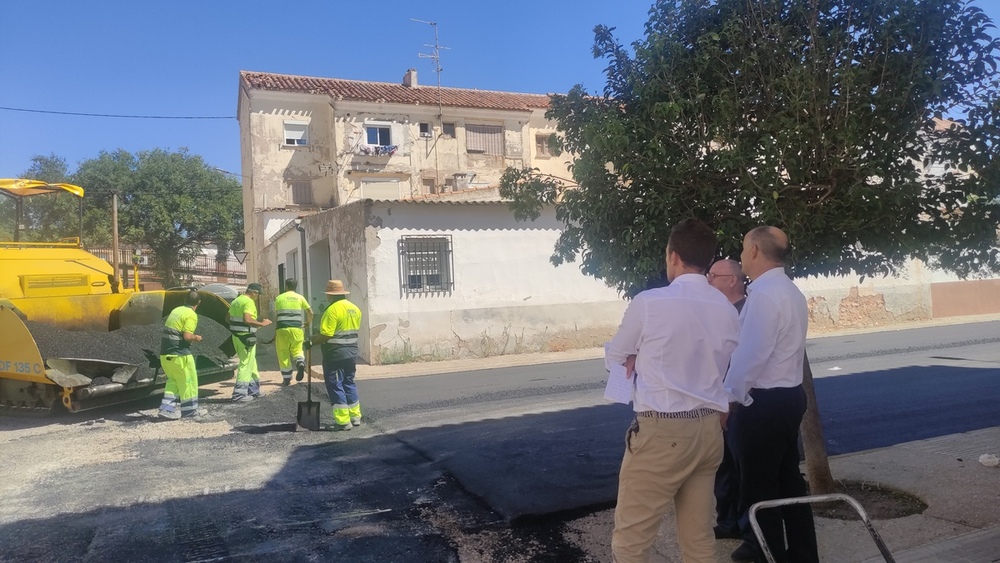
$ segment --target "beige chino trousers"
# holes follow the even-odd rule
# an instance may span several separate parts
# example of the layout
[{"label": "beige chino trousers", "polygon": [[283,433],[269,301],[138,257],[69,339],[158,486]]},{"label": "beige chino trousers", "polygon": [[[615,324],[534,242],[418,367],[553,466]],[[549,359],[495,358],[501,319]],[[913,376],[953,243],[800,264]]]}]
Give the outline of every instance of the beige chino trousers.
[{"label": "beige chino trousers", "polygon": [[672,501],[675,507],[678,539],[684,563],[716,563],[714,534],[715,514],[714,479],[723,456],[724,446],[719,414],[699,418],[683,419],[638,417],[638,433],[632,434],[621,466],[612,545],[613,561],[617,563],[644,563],[648,561],[650,548],[656,538],[664,515]]}]

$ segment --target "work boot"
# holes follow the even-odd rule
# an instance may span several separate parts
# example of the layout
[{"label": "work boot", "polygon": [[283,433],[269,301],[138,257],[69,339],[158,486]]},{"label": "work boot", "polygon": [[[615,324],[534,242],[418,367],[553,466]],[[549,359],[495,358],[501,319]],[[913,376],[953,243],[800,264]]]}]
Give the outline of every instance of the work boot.
[{"label": "work boot", "polygon": [[203,408],[198,408],[191,413],[185,418],[198,418],[206,416],[208,413],[207,409]]},{"label": "work boot", "polygon": [[159,410],[158,417],[169,420],[175,420],[180,419],[181,415],[179,411],[176,410],[174,411]]},{"label": "work boot", "polygon": [[297,363],[296,381],[302,381],[305,373],[305,367],[303,363]]},{"label": "work boot", "polygon": [[237,396],[233,396],[232,401],[238,403],[244,403],[254,401],[254,397],[251,395],[241,395]]},{"label": "work boot", "polygon": [[350,424],[343,425],[335,424],[333,428],[334,430],[339,431],[348,431],[352,430],[353,426]]},{"label": "work boot", "polygon": [[291,377],[287,377],[289,378],[283,378],[281,385],[281,386],[286,387],[290,385],[291,381]]},{"label": "work boot", "polygon": [[352,417],[351,420],[351,424],[354,426],[360,426],[361,424],[361,418],[359,417]]}]

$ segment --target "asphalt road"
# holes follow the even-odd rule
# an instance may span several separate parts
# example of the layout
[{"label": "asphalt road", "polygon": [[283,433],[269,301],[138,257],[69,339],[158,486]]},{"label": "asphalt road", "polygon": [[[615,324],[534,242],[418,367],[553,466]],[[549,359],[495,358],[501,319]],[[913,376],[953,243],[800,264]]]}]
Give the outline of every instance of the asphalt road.
[{"label": "asphalt road", "polygon": [[[228,387],[202,395],[210,414],[205,421],[155,422],[135,407],[114,407],[50,421],[0,420],[5,479],[0,482],[0,561],[321,561],[345,558],[355,561],[598,561],[606,559],[607,530],[581,531],[581,526],[612,505],[629,408],[601,400],[605,374],[601,360],[359,382],[366,424],[350,432],[292,432],[297,402],[305,400],[305,385],[277,388],[275,373],[265,398],[243,406],[228,403]],[[1000,424],[999,322],[811,340],[809,346],[829,450],[834,454]],[[314,395],[324,401],[324,424],[330,422],[322,383],[316,383]]]}]

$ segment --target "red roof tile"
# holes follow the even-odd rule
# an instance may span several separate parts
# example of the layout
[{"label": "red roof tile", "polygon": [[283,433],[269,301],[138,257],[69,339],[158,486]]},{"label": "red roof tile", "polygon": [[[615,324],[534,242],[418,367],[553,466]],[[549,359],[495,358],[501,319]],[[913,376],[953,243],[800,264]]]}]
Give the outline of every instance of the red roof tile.
[{"label": "red roof tile", "polygon": [[[241,82],[251,89],[328,95],[335,100],[339,100],[420,105],[438,105],[438,88],[434,86],[407,87],[401,84],[301,76],[245,71],[240,71]],[[544,95],[441,87],[440,92],[442,106],[507,110],[520,110],[545,109],[549,107],[549,97]]]}]

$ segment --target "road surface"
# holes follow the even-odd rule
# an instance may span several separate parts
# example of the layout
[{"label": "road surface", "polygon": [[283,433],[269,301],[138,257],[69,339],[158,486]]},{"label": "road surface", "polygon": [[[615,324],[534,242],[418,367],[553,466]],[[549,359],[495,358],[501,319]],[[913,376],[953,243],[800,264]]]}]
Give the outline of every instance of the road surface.
[{"label": "road surface", "polygon": [[[147,416],[156,403],[116,407],[50,421],[0,420],[4,473],[0,511],[0,561],[323,561],[345,558],[356,562],[461,561],[600,561],[608,559],[608,510],[613,503],[624,433],[631,416],[628,408],[601,401],[605,372],[599,360],[360,382],[366,424],[350,432],[292,432],[297,402],[305,400],[305,385],[280,388],[273,373],[266,398],[246,405],[229,404],[229,386],[202,395],[210,414],[204,421],[157,422]],[[1000,323],[974,324],[811,340],[809,346],[830,453],[840,453],[1000,424],[997,399],[1000,394]],[[313,395],[326,399],[321,382]]]}]

